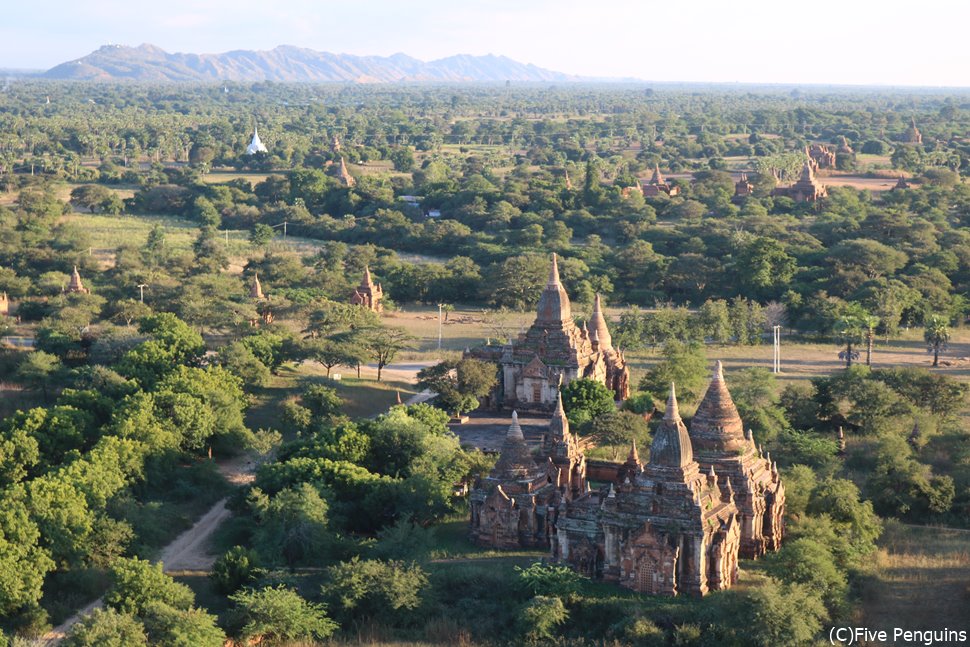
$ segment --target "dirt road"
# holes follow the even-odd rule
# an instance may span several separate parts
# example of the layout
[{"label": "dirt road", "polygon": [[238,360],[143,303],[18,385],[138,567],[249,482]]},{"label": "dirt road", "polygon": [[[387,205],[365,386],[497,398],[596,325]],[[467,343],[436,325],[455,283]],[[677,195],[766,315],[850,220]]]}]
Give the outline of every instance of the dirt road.
[{"label": "dirt road", "polygon": [[[162,562],[165,572],[200,571],[209,571],[217,558],[208,551],[209,540],[220,525],[233,514],[226,507],[226,498],[217,502],[188,529],[162,550],[158,561]],[[243,455],[219,462],[218,469],[230,483],[240,486],[253,482],[257,465],[251,456]],[[38,647],[56,646],[83,616],[104,605],[100,598],[76,613],[34,643]],[[396,380],[414,382],[418,371],[431,363],[420,363],[389,365],[384,370],[384,374]],[[407,404],[423,402],[433,396],[432,392],[426,390],[409,398]],[[366,367],[376,372],[377,367]]]}]

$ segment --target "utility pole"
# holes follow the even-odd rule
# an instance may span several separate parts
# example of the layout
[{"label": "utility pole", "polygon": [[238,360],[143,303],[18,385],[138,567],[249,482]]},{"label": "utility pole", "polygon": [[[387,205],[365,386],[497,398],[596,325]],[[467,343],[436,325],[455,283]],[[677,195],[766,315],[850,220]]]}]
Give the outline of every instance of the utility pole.
[{"label": "utility pole", "polygon": [[148,286],[147,284],[138,284],[137,287],[139,288],[140,294],[140,302],[144,304],[144,288]]},{"label": "utility pole", "polygon": [[442,345],[442,312],[443,304],[439,303],[438,308],[439,312],[438,313],[438,350],[440,353]]},{"label": "utility pole", "polygon": [[776,324],[773,328],[773,373],[778,374],[780,373],[780,334],[781,326]]}]

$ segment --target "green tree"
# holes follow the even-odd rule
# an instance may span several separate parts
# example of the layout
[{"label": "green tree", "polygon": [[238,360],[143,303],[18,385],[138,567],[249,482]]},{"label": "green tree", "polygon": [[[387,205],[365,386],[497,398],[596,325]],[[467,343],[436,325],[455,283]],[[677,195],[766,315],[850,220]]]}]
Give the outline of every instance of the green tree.
[{"label": "green tree", "polygon": [[678,397],[684,402],[697,402],[701,396],[708,374],[707,358],[703,346],[697,343],[685,343],[677,341],[669,341],[664,346],[662,353],[664,359],[649,370],[641,381],[639,388],[650,393],[659,401],[665,401],[672,383],[676,384]]},{"label": "green tree", "polygon": [[158,562],[154,563],[136,558],[123,558],[116,561],[111,567],[112,583],[104,597],[106,605],[120,612],[144,616],[152,604],[161,603],[178,610],[188,610],[194,602],[194,594],[186,585],[178,583],[162,571],[162,564]]},{"label": "green tree", "polygon": [[211,577],[218,590],[224,594],[229,595],[235,592],[244,586],[250,584],[262,574],[263,570],[259,565],[260,561],[256,552],[247,548],[238,545],[231,548],[218,558],[213,566]]},{"label": "green tree", "polygon": [[854,360],[858,359],[859,354],[855,347],[866,339],[868,332],[874,327],[870,325],[871,316],[857,304],[851,303],[845,306],[837,320],[833,330],[836,340],[845,349],[839,352],[839,359],[845,362],[846,368],[850,368]]},{"label": "green tree", "polygon": [[66,647],[131,647],[148,646],[147,637],[143,625],[136,617],[129,613],[121,613],[112,608],[97,609],[82,618],[78,623],[74,625],[62,644]]},{"label": "green tree", "polygon": [[265,247],[273,238],[275,234],[275,230],[270,226],[263,223],[256,223],[250,233],[249,241],[252,246],[257,249]]},{"label": "green tree", "polygon": [[420,566],[396,561],[362,560],[356,557],[351,560],[328,568],[329,583],[323,586],[323,594],[331,603],[331,608],[340,611],[340,616],[348,619],[379,618],[388,618],[417,608],[421,604],[422,595],[429,584],[428,576]]},{"label": "green tree", "polygon": [[946,319],[937,315],[932,315],[926,319],[924,330],[924,339],[927,345],[929,351],[933,356],[932,367],[938,367],[940,354],[945,351],[950,339],[950,333],[948,323]]},{"label": "green tree", "polygon": [[478,399],[490,393],[498,381],[496,364],[471,358],[460,360],[447,360],[434,366],[423,369],[418,373],[418,387],[424,389],[429,389],[438,394],[438,400],[445,409],[452,412],[459,418],[463,412],[475,409],[479,403]]},{"label": "green tree", "polygon": [[161,602],[153,602],[148,605],[143,615],[143,622],[151,645],[179,647],[223,647],[226,641],[226,635],[216,624],[216,617],[203,610],[195,608],[183,609],[175,608]]},{"label": "green tree", "polygon": [[17,376],[28,388],[41,391],[45,404],[48,400],[49,390],[63,370],[63,366],[59,358],[54,355],[39,350],[26,354],[17,371]]},{"label": "green tree", "polygon": [[246,641],[252,641],[268,645],[281,645],[293,641],[325,640],[331,636],[338,627],[327,615],[322,606],[308,602],[293,590],[280,586],[241,591],[229,597],[235,604],[240,623],[239,637]]},{"label": "green tree", "polygon": [[615,394],[604,384],[596,380],[582,378],[571,381],[561,388],[564,409],[570,421],[574,424],[581,425],[605,413],[611,413],[616,411]]},{"label": "green tree", "polygon": [[377,381],[381,382],[383,369],[392,362],[400,351],[406,349],[415,338],[402,328],[381,326],[383,327],[372,328],[362,332],[360,342],[370,358],[377,364]]},{"label": "green tree", "polygon": [[519,630],[529,643],[548,643],[555,640],[558,628],[568,620],[569,612],[559,597],[537,595],[524,605],[518,615]]}]

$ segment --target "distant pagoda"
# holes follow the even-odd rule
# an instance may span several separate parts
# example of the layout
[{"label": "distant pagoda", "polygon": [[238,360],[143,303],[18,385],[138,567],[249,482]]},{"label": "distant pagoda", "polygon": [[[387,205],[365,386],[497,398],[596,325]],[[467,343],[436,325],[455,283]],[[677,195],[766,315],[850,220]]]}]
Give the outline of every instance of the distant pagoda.
[{"label": "distant pagoda", "polygon": [[254,130],[252,139],[246,150],[246,155],[254,155],[258,153],[266,153],[267,149],[263,143],[262,143],[258,133],[258,127],[254,126]]}]

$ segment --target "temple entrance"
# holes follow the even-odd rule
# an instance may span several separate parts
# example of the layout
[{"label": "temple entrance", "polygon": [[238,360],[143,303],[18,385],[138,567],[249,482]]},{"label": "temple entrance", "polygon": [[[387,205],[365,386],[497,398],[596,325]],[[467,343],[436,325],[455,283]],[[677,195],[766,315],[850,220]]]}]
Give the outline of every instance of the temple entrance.
[{"label": "temple entrance", "polygon": [[658,592],[658,587],[656,581],[656,569],[652,560],[645,558],[639,563],[636,575],[636,590],[643,593],[654,594]]}]

